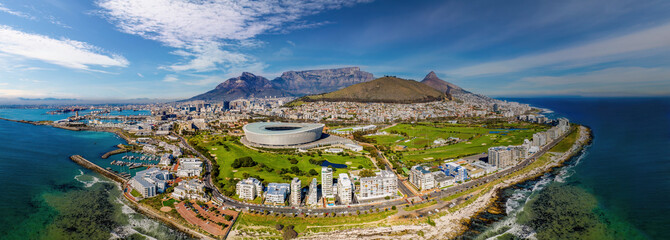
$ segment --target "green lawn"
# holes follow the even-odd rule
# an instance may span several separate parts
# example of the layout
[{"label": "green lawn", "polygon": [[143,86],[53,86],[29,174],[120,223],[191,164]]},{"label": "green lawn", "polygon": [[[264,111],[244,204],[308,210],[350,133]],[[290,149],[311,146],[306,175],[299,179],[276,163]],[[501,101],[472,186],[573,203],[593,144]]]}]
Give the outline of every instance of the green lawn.
[{"label": "green lawn", "polygon": [[175,202],[179,202],[177,200],[173,199],[168,199],[170,200],[163,201],[162,204],[163,206],[174,207]]},{"label": "green lawn", "polygon": [[[386,130],[389,132],[392,130],[407,133],[408,137],[400,135],[373,136],[370,138],[375,138],[378,144],[389,146],[404,145],[408,147],[409,151],[403,151],[400,158],[409,166],[424,162],[442,159],[454,158],[477,154],[487,151],[490,146],[517,145],[522,144],[524,139],[532,139],[532,134],[541,131],[546,130],[547,126],[533,125],[527,125],[520,126],[510,125],[505,127],[522,127],[525,129],[519,130],[508,130],[492,129],[479,126],[468,126],[448,124],[420,123],[416,124],[399,124]],[[412,150],[412,148],[421,148],[427,145],[432,145],[434,140],[439,138],[446,139],[450,137],[456,137],[465,140],[464,142],[425,150]]]},{"label": "green lawn", "polygon": [[564,140],[560,142],[555,146],[551,149],[550,148],[549,152],[567,152],[577,140],[577,139],[579,135],[579,129],[575,130],[567,136]]},{"label": "green lawn", "polygon": [[277,224],[281,224],[285,226],[293,225],[295,230],[299,233],[304,232],[309,227],[320,227],[338,225],[352,225],[371,222],[381,220],[397,213],[397,210],[392,210],[384,211],[384,209],[380,209],[380,212],[373,212],[375,213],[357,215],[353,212],[354,216],[343,216],[319,218],[286,217],[278,217],[269,215],[256,215],[241,213],[238,217],[236,225],[236,228],[241,228],[249,226],[255,227],[262,226],[273,228]]},{"label": "green lawn", "polygon": [[131,194],[133,197],[142,197],[141,193],[139,193],[136,189],[132,189]]},{"label": "green lawn", "polygon": [[[291,173],[283,175],[291,178],[287,180],[277,172],[283,168],[289,169],[295,165],[306,174],[299,177],[303,186],[308,186],[313,177],[320,181],[320,177],[321,167],[310,163],[308,159],[325,160],[331,163],[338,164],[345,164],[348,168],[336,169],[334,177],[335,179],[339,173],[345,173],[351,170],[356,170],[360,164],[365,168],[370,169],[374,169],[374,165],[368,158],[357,153],[348,152],[353,156],[343,156],[332,154],[323,154],[321,157],[316,154],[312,157],[307,155],[300,156],[293,154],[265,153],[248,148],[237,141],[230,141],[220,140],[224,138],[214,136],[201,136],[194,137],[204,143],[209,152],[215,155],[220,169],[219,175],[220,179],[230,179],[235,178],[242,179],[245,172],[252,176],[258,176],[264,179],[265,182],[270,182],[289,183],[292,178],[297,175]],[[260,164],[252,167],[245,167],[234,169],[230,166],[235,159],[247,156]],[[275,170],[269,172],[259,166],[262,163]],[[310,169],[314,169],[318,174],[314,177],[307,174]],[[298,164],[291,164],[288,158],[294,158],[298,159]],[[223,145],[228,146],[228,150]]]},{"label": "green lawn", "polygon": [[437,204],[437,202],[435,201],[429,201],[424,203],[418,204],[408,207],[404,208],[405,211],[411,211],[424,208]]}]

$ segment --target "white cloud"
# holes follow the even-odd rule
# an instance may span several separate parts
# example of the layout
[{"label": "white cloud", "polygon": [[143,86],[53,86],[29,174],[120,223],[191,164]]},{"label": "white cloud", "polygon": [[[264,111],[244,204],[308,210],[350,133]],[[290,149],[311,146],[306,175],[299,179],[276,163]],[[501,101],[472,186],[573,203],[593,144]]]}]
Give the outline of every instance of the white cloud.
[{"label": "white cloud", "polygon": [[1,3],[0,4],[0,12],[3,12],[16,16],[32,20],[36,20],[36,18],[30,15],[19,11],[15,11],[10,9],[6,7]]},{"label": "white cloud", "polygon": [[164,67],[173,71],[194,71],[199,72],[223,69],[229,70],[235,66],[256,64],[256,59],[240,52],[238,48],[255,47],[264,44],[254,38],[261,34],[280,33],[296,29],[318,26],[325,23],[312,23],[299,20],[305,16],[312,15],[327,10],[350,6],[360,2],[367,2],[371,0],[309,0],[305,1],[273,0],[245,0],[237,1],[229,0],[207,1],[173,0],[100,0],[95,3],[103,10],[99,12],[123,32],[160,42],[167,46],[180,49],[172,53],[184,57],[186,62]]},{"label": "white cloud", "polygon": [[450,74],[460,76],[470,76],[511,73],[534,68],[562,64],[569,64],[573,66],[591,64],[616,60],[625,59],[630,54],[653,50],[670,48],[670,22],[666,24],[648,29],[631,33],[621,36],[601,40],[556,51],[534,55],[522,56],[517,58],[481,64],[443,72]]},{"label": "white cloud", "polygon": [[166,75],[163,80],[165,82],[177,82],[179,80],[176,75],[168,74],[170,75]]},{"label": "white cloud", "polygon": [[144,77],[141,73],[137,73],[137,74],[139,77],[144,78]]},{"label": "white cloud", "polygon": [[0,52],[29,59],[34,59],[69,68],[87,70],[92,70],[89,66],[116,67],[125,67],[130,64],[123,56],[111,54],[107,55],[103,54],[101,49],[83,42],[67,39],[54,39],[47,36],[27,33],[15,30],[7,26],[0,25]]},{"label": "white cloud", "polygon": [[191,57],[189,61],[185,63],[181,63],[172,65],[166,68],[178,72],[192,70],[198,72],[217,70],[217,66],[223,66],[229,69],[231,65],[237,65],[245,63],[249,61],[249,57],[243,54],[228,51],[220,48],[218,44],[213,43],[202,46],[197,46],[191,47],[190,52],[182,51],[175,51],[174,54],[187,57]]}]

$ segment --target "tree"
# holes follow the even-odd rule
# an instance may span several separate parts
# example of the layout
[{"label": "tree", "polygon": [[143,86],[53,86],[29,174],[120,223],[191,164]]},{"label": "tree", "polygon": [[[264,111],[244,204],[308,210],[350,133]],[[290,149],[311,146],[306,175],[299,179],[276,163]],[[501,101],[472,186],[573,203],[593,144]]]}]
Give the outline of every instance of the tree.
[{"label": "tree", "polygon": [[276,224],[275,226],[276,230],[281,231],[284,227],[284,226],[280,224]]},{"label": "tree", "polygon": [[310,168],[309,173],[311,176],[315,176],[319,174],[318,173],[315,169],[311,169]]},{"label": "tree", "polygon": [[368,169],[363,169],[365,170],[360,171],[359,176],[362,177],[371,177],[375,176],[375,174],[372,170]]},{"label": "tree", "polygon": [[283,239],[292,239],[297,237],[298,235],[298,233],[294,230],[294,226],[290,225],[285,227],[284,226],[283,233]]},{"label": "tree", "polygon": [[235,159],[231,165],[231,167],[235,168],[246,167],[252,167],[257,165],[258,163],[254,161],[251,157],[247,156],[245,157],[243,157]]}]

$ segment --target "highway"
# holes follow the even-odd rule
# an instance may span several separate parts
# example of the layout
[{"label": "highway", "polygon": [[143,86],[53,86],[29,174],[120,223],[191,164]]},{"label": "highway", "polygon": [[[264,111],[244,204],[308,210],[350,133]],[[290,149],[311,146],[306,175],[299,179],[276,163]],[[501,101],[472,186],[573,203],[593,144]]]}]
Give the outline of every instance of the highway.
[{"label": "highway", "polygon": [[[286,215],[297,214],[303,213],[308,215],[337,213],[337,214],[361,212],[378,208],[382,209],[389,207],[407,204],[406,198],[365,204],[339,205],[334,207],[322,208],[292,207],[263,205],[240,202],[221,194],[214,184],[211,175],[211,163],[209,158],[196,150],[182,137],[177,135],[185,147],[196,154],[204,160],[204,169],[205,173],[203,179],[206,187],[210,188],[214,199],[223,206],[235,208],[241,210],[250,210],[273,213],[278,213]],[[551,143],[513,167],[502,170],[494,174],[473,180],[445,189],[427,194],[421,197],[425,199],[440,198],[447,197],[452,195],[492,181],[501,177],[517,171],[527,166],[554,146],[574,130],[574,128],[569,131],[558,138]],[[398,186],[403,192],[407,191],[411,192],[402,182],[398,182]],[[389,169],[388,161],[385,161],[386,168]]]}]

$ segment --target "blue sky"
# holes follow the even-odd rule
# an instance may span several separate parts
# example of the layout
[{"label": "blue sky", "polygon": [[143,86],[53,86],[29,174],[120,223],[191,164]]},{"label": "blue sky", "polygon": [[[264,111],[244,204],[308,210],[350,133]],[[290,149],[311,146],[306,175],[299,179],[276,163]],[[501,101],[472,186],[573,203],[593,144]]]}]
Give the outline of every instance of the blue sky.
[{"label": "blue sky", "polygon": [[571,1],[384,1],[350,0],[268,1],[106,0],[86,1],[66,0],[22,1],[7,0],[0,2],[0,99],[25,98],[127,99],[140,98],[179,99],[207,91],[226,79],[248,71],[273,79],[285,71],[357,66],[378,76],[390,75],[419,80],[432,70],[444,79],[471,91],[495,96],[670,96],[670,1],[639,1],[617,0]]}]

